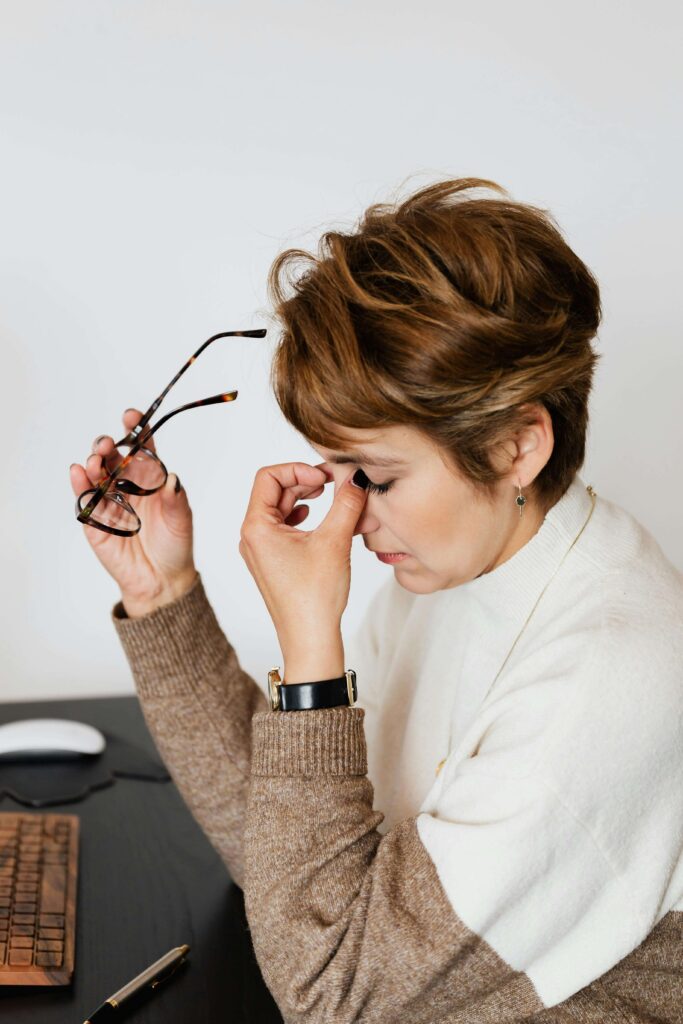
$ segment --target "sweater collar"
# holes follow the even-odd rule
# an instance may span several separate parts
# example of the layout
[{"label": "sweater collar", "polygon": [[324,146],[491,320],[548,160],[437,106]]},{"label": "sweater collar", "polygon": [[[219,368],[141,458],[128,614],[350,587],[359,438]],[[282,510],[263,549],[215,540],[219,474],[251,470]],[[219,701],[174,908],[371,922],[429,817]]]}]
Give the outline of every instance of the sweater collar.
[{"label": "sweater collar", "polygon": [[493,620],[500,617],[513,623],[524,620],[536,600],[553,575],[586,521],[592,506],[592,499],[582,478],[577,473],[562,497],[549,509],[536,533],[512,556],[494,569],[455,588],[461,597],[481,605],[484,612]]}]

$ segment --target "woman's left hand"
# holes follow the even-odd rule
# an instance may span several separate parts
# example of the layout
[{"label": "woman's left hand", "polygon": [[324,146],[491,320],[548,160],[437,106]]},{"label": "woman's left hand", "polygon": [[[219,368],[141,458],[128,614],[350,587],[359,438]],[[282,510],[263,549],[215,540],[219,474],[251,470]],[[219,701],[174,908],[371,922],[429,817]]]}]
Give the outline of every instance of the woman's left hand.
[{"label": "woman's left hand", "polygon": [[246,514],[241,528],[239,550],[263,597],[276,629],[282,650],[296,647],[311,637],[328,638],[340,632],[342,615],[347,605],[350,589],[352,540],[367,497],[367,490],[352,483],[353,471],[340,486],[330,509],[318,528],[302,532],[287,520],[303,521],[308,513],[308,505],[294,507],[298,499],[318,497],[332,476],[325,463],[314,466],[298,462],[263,467],[257,472]]}]

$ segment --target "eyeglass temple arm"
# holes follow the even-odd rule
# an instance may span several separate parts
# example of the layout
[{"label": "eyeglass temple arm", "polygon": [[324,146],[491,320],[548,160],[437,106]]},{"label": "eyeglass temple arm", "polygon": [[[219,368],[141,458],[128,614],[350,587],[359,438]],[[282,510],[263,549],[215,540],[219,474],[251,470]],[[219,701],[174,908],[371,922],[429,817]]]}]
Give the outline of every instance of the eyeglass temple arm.
[{"label": "eyeglass temple arm", "polygon": [[[128,456],[132,455],[149,440],[156,431],[168,420],[180,412],[194,408],[225,402],[233,401],[239,393],[236,389],[226,393],[221,393],[211,397],[194,401],[181,406],[171,411],[162,417],[145,433],[144,438],[138,437],[138,427],[133,428],[125,437],[115,443],[115,447],[125,444],[133,444]],[[115,470],[110,476],[118,475]]]},{"label": "eyeglass temple arm", "polygon": [[142,439],[138,438],[131,432],[115,444],[115,448],[123,444],[131,444],[131,449],[118,465],[100,479],[98,485],[84,509],[79,509],[80,512],[92,511],[109,488],[112,482],[123,472],[137,452],[162,424],[180,412],[193,408],[234,400],[238,394],[238,390],[220,394],[184,405],[170,412],[160,419],[145,435]]},{"label": "eyeglass temple arm", "polygon": [[[208,338],[187,361],[145,413],[139,422],[131,431],[137,438],[152,417],[167,394],[173,386],[189,367],[208,346],[217,339],[232,336],[239,336],[260,338],[265,337],[267,330],[264,328],[252,330],[221,332]],[[217,396],[212,400],[192,404],[182,408],[189,408],[196,404],[210,404],[221,399]],[[162,419],[154,429],[161,425]],[[145,436],[151,436],[152,431]]]},{"label": "eyeglass temple arm", "polygon": [[208,345],[222,337],[239,336],[261,338],[266,336],[267,328],[241,331],[221,332],[209,337],[190,358],[146,412],[136,426],[120,440],[115,443],[115,447],[126,443],[133,446],[119,465],[102,477],[86,508],[92,509],[97,505],[112,481],[125,469],[132,457],[144,443],[160,426],[174,415],[188,409],[233,400],[237,397],[238,391],[224,393],[184,405],[164,416],[141,438],[144,428],[171,388]]}]

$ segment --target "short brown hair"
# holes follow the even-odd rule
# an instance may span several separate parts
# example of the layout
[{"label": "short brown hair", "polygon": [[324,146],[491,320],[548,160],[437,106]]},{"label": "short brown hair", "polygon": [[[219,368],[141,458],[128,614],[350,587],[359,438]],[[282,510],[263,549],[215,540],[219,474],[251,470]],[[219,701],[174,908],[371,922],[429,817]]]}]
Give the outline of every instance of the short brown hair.
[{"label": "short brown hair", "polygon": [[[472,485],[490,499],[500,477],[490,460],[491,452],[525,422],[528,402],[542,402],[553,420],[553,454],[526,492],[546,510],[559,500],[584,462],[590,389],[598,358],[590,344],[602,318],[597,280],[564,240],[550,211],[516,201],[495,181],[464,177],[430,184],[400,202],[371,204],[351,233],[328,229],[320,238],[318,256],[294,247],[279,253],[268,274],[268,291],[275,318],[283,327],[271,364],[271,384],[282,414],[309,441],[334,449],[346,445],[334,427],[372,429],[397,424],[415,427],[440,448]],[[302,261],[304,272],[290,281],[294,294],[286,294],[290,270]],[[506,198],[473,195],[479,188],[493,189]]]}]

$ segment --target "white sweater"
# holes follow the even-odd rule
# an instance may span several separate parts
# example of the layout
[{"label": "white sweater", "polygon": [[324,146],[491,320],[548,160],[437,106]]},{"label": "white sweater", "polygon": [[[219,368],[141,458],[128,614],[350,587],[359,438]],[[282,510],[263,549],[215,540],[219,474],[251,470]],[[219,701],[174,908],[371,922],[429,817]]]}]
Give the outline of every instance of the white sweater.
[{"label": "white sweater", "polygon": [[374,806],[386,814],[381,833],[412,814],[456,916],[514,968],[527,972],[546,1007],[557,1004],[606,971],[639,945],[668,911],[683,913],[683,578],[648,531],[626,511],[599,494],[591,520],[550,583],[491,692],[484,697],[533,606],[588,516],[592,500],[578,474],[528,543],[498,568],[458,587],[420,596],[404,590],[391,575],[374,596],[359,631],[345,641],[345,664],[358,672],[359,705],[365,709],[369,777],[375,788]]}]

